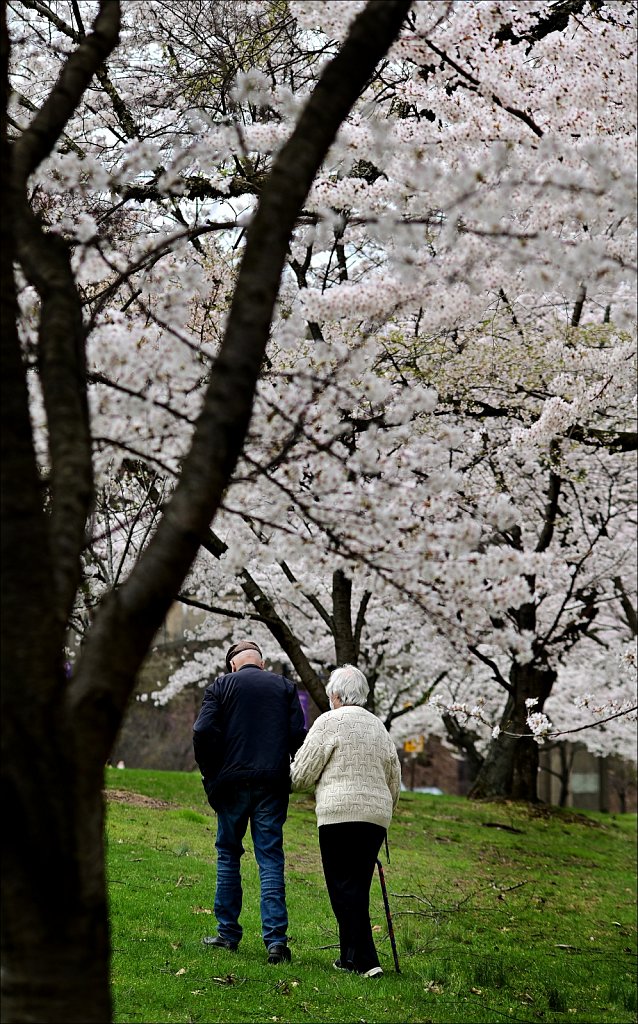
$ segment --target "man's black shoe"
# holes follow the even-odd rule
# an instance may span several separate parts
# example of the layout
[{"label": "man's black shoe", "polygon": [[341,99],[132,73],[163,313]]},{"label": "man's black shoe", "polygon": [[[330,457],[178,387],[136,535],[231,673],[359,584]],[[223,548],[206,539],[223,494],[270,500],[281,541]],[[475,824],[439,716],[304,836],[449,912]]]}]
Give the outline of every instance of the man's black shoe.
[{"label": "man's black shoe", "polygon": [[206,945],[225,949],[229,951],[236,952],[238,948],[238,944],[232,942],[216,935],[217,936],[205,936],[201,941]]},{"label": "man's black shoe", "polygon": [[268,948],[268,964],[275,965],[291,961],[291,953],[288,947],[282,944],[275,944]]}]

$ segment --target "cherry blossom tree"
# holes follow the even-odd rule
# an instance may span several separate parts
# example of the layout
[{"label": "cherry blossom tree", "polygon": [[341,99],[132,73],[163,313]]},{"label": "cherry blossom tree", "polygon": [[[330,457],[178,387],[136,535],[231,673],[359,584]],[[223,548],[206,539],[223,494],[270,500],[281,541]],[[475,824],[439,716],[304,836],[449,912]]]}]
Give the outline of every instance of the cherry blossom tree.
[{"label": "cherry blossom tree", "polygon": [[[542,739],[544,700],[562,693],[563,667],[593,663],[590,648],[612,651],[632,634],[625,610],[636,606],[632,556],[634,408],[635,60],[633,6],[572,1],[553,4],[412,4],[410,27],[374,75],[327,157],[293,232],[246,452],[180,599],[224,613],[220,644],[231,622],[247,614],[267,628],[319,705],[325,706],[321,676],[335,661],[357,659],[374,683],[373,706],[387,721],[412,727],[415,707],[436,720],[483,767],[476,792],[535,798],[537,751],[528,720]],[[164,4],[139,2],[127,9],[122,44],[100,84],[105,102],[86,104],[39,181],[35,200],[60,232],[76,237],[78,273],[91,317],[89,363],[99,501],[75,625],[85,629],[105,590],[124,579],[154,529],[187,449],[206,374],[218,349],[250,214],[272,159],[313,80],[318,61],[333,52],[360,4]],[[55,34],[57,61],[83,34],[73,8],[16,4],[18,16]],[[17,117],[45,85],[33,75],[17,99]],[[474,706],[482,709],[480,746],[462,719]],[[217,654],[181,674],[190,679],[217,670]],[[34,417],[40,408],[37,375],[32,375]],[[20,295],[28,333],[30,294]],[[424,707],[438,684],[441,705]]]},{"label": "cherry blossom tree", "polygon": [[[321,707],[320,673],[344,655],[335,612],[335,589],[354,587],[344,638],[375,684],[374,707],[389,718],[428,698],[438,680],[447,731],[482,767],[475,794],[536,797],[537,741],[547,729],[543,702],[572,689],[556,681],[573,676],[574,664],[592,665],[598,647],[617,665],[613,652],[632,637],[634,616],[635,428],[628,410],[635,408],[634,287],[634,50],[629,44],[634,9],[575,3],[522,8],[518,5],[413,5],[413,36],[402,41],[401,60],[384,69],[374,103],[348,121],[330,155],[329,172],[317,180],[293,245],[250,444],[208,551],[222,562],[223,574],[204,555],[183,598],[237,616],[246,605],[271,630]],[[283,95],[266,75],[252,74],[242,94],[255,109],[275,110]],[[461,720],[469,708],[485,708],[490,687],[496,694],[481,751]],[[317,40],[320,8],[304,3],[294,9]],[[216,671],[217,654],[182,672],[175,682]],[[338,38],[349,14],[340,4],[325,29]],[[601,56],[599,86],[589,66],[592,46]],[[606,673],[596,672],[596,688],[609,689]],[[629,681],[621,706],[634,707]],[[578,67],[590,69],[572,89]],[[210,603],[210,591],[233,599]]]},{"label": "cherry blossom tree", "polygon": [[[146,147],[129,102],[113,79],[114,69],[126,87],[127,61],[113,68],[120,30],[120,4],[111,0],[98,6],[26,3],[17,10],[23,28],[13,25],[21,58],[13,66],[41,95],[8,96],[9,39],[3,19],[3,195],[7,196],[2,239],[2,577],[3,791],[10,828],[3,844],[3,1014],[7,1020],[104,1021],[112,1019],[108,977],[109,944],[103,849],[103,768],[141,663],[215,515],[242,448],[291,232],[315,175],[342,122],[399,31],[410,4],[400,2],[372,3],[362,10],[334,58],[324,68],[271,167],[250,225],[214,369],[199,365],[207,386],[182,455],[179,476],[154,530],[125,580],[105,593],[69,680],[63,671],[68,624],[82,580],[82,555],[87,520],[93,512],[94,479],[102,480],[99,404],[86,391],[102,344],[137,348],[152,380],[153,344],[162,314],[175,317],[179,302],[169,284],[195,278],[197,269],[181,263],[178,244],[169,246],[164,293],[147,336],[127,331],[124,310],[107,306],[106,298],[132,282],[135,259],[150,269],[144,234],[136,244],[133,215],[120,220],[121,249],[95,241],[85,253],[81,247],[96,237],[98,206],[85,198],[88,190],[109,194],[113,140],[123,144],[117,155],[126,162],[126,142],[135,139],[133,164]],[[51,49],[60,77],[44,61],[38,20],[42,15],[57,32]],[[81,153],[70,132],[78,118],[96,150]],[[93,105],[93,80],[109,95],[112,115]],[[144,163],[157,174],[158,155],[148,144]],[[71,203],[56,202],[54,192],[71,185]],[[18,120],[16,106],[34,113],[27,124]],[[143,288],[136,298],[141,309],[148,297]],[[74,17],[71,35],[62,10]],[[90,15],[96,21],[87,33],[83,20]],[[104,212],[117,219],[116,202]],[[170,378],[153,384],[170,390]]]},{"label": "cherry blossom tree", "polygon": [[[567,434],[524,451],[520,421],[538,422],[561,365],[539,361],[524,404],[515,375],[506,401],[507,374],[499,373],[500,408],[477,424],[478,410],[494,387],[475,365],[463,420],[457,414],[461,388],[450,352],[444,370],[455,381],[446,402],[441,379],[437,379],[438,401],[431,413],[408,419],[409,437],[398,438],[389,427],[375,431],[373,465],[384,466],[384,474],[361,472],[362,441],[340,479],[315,452],[301,452],[293,467],[301,474],[296,486],[277,472],[287,495],[304,493],[303,476],[307,481],[306,534],[320,536],[320,551],[310,540],[300,543],[294,563],[282,559],[293,541],[259,520],[258,511],[235,523],[240,509],[276,508],[276,490],[254,492],[255,478],[220,519],[233,546],[215,569],[204,555],[191,578],[192,593],[183,600],[228,616],[240,617],[244,596],[263,629],[270,628],[275,606],[316,666],[325,672],[338,660],[338,611],[346,610],[344,638],[352,640],[347,656],[359,662],[373,680],[373,706],[389,723],[407,713],[405,728],[433,728],[432,715],[416,717],[411,710],[432,698],[432,684],[440,683],[439,706],[450,735],[480,766],[492,737],[491,752],[508,750],[491,784],[494,794],[511,795],[528,717],[540,728],[544,699],[576,700],[573,677],[581,680],[580,695],[592,687],[611,702],[614,672],[620,676],[620,652],[635,634],[635,463],[631,454],[610,453],[603,444],[587,445]],[[221,638],[212,625],[212,652],[201,652],[156,699],[164,701],[185,681],[205,678],[219,670]],[[525,798],[535,798],[537,744],[529,742],[531,764],[520,770]],[[484,736],[478,751],[475,730],[463,730],[460,718],[479,702]],[[584,388],[591,354],[588,332],[584,328],[577,361]],[[316,420],[323,426],[340,399],[324,385],[322,393],[328,400]],[[615,382],[626,397],[635,386],[631,361]],[[630,678],[624,681],[622,706],[626,711],[635,706]],[[606,414],[621,423],[625,398],[606,408]],[[447,479],[443,493],[429,495],[422,508],[424,484],[439,487]],[[399,474],[390,453],[402,443],[403,472]],[[325,479],[325,517],[313,506]],[[242,591],[233,584],[232,568],[241,566]],[[359,467],[348,503],[347,476]],[[334,544],[334,515],[337,498],[340,531]],[[458,481],[449,473],[450,464],[457,466]],[[495,354],[500,366],[505,364],[503,350]],[[246,565],[253,576],[246,587]],[[629,740],[633,727],[623,725]]]},{"label": "cherry blossom tree", "polygon": [[[173,598],[207,606],[220,644],[232,623],[246,619],[285,654],[321,707],[324,672],[341,660],[357,660],[374,683],[374,708],[396,730],[442,728],[477,764],[476,794],[536,797],[537,738],[606,719],[607,734],[626,723],[632,685],[615,666],[635,631],[635,43],[635,5],[564,0],[554,3],[412,3],[406,31],[386,50],[408,5],[379,4],[372,20],[385,40],[365,59],[350,60],[345,39],[361,3],[165,3],[147,0],[125,5],[117,47],[117,4],[105,4],[92,31],[95,4],[17,0],[8,5],[13,46],[7,115],[12,180],[3,257],[16,259],[15,294],[10,264],[2,270],[8,331],[3,338],[3,657],[6,793],[16,832],[7,848],[5,918],[10,1014],[76,1020],[109,1018],[101,797],[102,769],[145,655]],[[69,624],[84,640],[69,683],[62,672]],[[337,53],[332,86],[315,87],[323,65]],[[219,668],[210,658],[186,669],[191,679]]]}]

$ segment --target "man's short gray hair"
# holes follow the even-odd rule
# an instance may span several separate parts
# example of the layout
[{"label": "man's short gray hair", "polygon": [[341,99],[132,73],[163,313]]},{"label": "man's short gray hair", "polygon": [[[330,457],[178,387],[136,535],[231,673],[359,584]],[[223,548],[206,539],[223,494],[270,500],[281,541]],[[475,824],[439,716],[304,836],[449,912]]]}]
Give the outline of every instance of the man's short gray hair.
[{"label": "man's short gray hair", "polygon": [[326,693],[329,698],[334,694],[338,694],[343,704],[364,706],[369,692],[369,687],[365,675],[358,669],[352,665],[346,664],[332,672],[326,688]]}]

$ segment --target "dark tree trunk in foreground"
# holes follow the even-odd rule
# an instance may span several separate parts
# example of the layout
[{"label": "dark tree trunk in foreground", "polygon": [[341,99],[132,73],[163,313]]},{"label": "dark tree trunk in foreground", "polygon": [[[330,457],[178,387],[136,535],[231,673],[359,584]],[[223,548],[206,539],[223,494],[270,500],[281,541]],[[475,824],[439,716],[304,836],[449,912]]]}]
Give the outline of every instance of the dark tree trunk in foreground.
[{"label": "dark tree trunk in foreground", "polygon": [[526,724],[528,709],[524,701],[529,698],[536,698],[538,702],[532,710],[541,712],[557,675],[546,666],[540,666],[532,662],[524,665],[514,663],[510,675],[511,692],[501,719],[499,736],[492,741],[481,767],[468,795],[472,798],[503,798],[538,803],[537,787],[539,764],[539,749]]},{"label": "dark tree trunk in foreground", "polygon": [[[338,56],[327,66],[292,135],[279,154],[250,227],[226,333],[182,474],[159,528],[126,583],[103,602],[71,681],[64,678],[63,663],[67,617],[79,578],[83,534],[92,499],[89,434],[84,383],[84,347],[79,303],[65,245],[47,235],[27,205],[27,179],[54,147],[89,83],[118,42],[120,4],[112,0],[101,4],[94,28],[66,63],[56,87],[9,154],[3,122],[2,197],[9,196],[2,222],[2,756],[3,820],[2,1021],[88,1024],[111,1021],[108,917],[104,868],[102,772],[135,682],[136,673],[209,528],[242,449],[291,232],[318,169],[341,124],[396,35],[411,4],[405,0],[373,0],[357,18]],[[15,258],[41,296],[39,361],[50,439],[49,505],[46,512],[34,454],[17,329],[12,263]],[[3,97],[7,94],[7,34],[3,29]]]},{"label": "dark tree trunk in foreground", "polygon": [[[106,1021],[111,1017],[108,977],[109,943],[102,837],[101,773],[98,764],[78,758],[77,737],[65,707],[64,646],[67,610],[79,571],[79,554],[91,497],[90,454],[81,368],[82,349],[80,305],[70,273],[68,253],[60,239],[47,239],[27,205],[27,178],[51,149],[94,72],[118,42],[119,6],[113,3],[99,15],[94,32],[67,62],[55,91],[55,102],[47,101],[18,145],[9,152],[5,119],[2,134],[2,351],[1,355],[2,541],[2,785],[4,832],[2,847],[2,1020],[7,1021]],[[44,512],[42,484],[36,467],[18,333],[13,263],[17,258],[41,295],[40,353],[42,385],[50,421],[52,467],[49,480],[51,511]],[[6,112],[8,41],[3,23],[2,51],[3,119]],[[94,790],[88,799],[82,776],[86,771]]]}]

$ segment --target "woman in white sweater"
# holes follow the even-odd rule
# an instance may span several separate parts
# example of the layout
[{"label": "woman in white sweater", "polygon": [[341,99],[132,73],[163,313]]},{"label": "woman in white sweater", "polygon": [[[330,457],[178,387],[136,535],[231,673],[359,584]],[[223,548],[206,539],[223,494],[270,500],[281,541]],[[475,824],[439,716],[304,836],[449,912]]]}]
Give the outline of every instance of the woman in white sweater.
[{"label": "woman in white sweater", "polygon": [[346,665],[332,672],[326,691],[331,710],[321,715],[310,729],[291,766],[292,787],[295,792],[315,788],[316,812],[323,869],[330,900],[339,927],[340,955],[333,966],[369,977],[379,977],[383,974],[373,940],[369,912],[370,889],[377,857],[399,797],[401,776],[400,764],[395,746],[381,721],[364,707],[369,689],[365,676],[355,667]]}]

